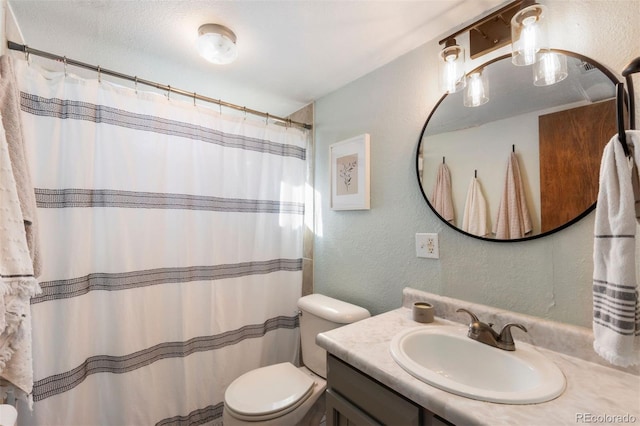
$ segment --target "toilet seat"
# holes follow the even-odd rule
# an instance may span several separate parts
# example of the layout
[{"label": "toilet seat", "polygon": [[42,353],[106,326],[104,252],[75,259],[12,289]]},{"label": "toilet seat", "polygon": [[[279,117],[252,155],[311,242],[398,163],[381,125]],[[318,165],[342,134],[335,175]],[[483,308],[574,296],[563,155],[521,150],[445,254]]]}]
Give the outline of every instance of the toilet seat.
[{"label": "toilet seat", "polygon": [[225,393],[225,406],[233,416],[241,420],[254,421],[260,421],[267,420],[285,415],[300,406],[313,392],[315,382],[311,376],[305,374],[288,361],[250,371],[237,378],[230,384]]}]

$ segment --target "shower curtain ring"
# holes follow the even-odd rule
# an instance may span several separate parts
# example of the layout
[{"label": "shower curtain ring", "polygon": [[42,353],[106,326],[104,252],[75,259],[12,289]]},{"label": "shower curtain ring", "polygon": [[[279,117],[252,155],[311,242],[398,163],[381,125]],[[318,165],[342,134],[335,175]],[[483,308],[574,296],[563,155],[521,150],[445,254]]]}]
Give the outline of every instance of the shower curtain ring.
[{"label": "shower curtain ring", "polygon": [[265,125],[267,125],[268,127],[269,121],[269,113],[266,113]]},{"label": "shower curtain ring", "polygon": [[135,75],[134,80],[135,87],[134,90],[135,88],[135,93],[138,94],[138,77],[136,76]]},{"label": "shower curtain ring", "polygon": [[246,120],[247,116],[247,113],[246,106],[243,106],[244,116],[243,120]]},{"label": "shower curtain ring", "polygon": [[98,82],[101,83],[101,68],[98,64],[97,68],[98,76]]},{"label": "shower curtain ring", "polygon": [[167,99],[170,100],[171,87],[169,84],[167,87]]},{"label": "shower curtain ring", "polygon": [[222,115],[222,104],[221,99],[218,99],[219,110],[219,114]]},{"label": "shower curtain ring", "polygon": [[193,97],[193,104],[195,108],[196,105],[196,100],[197,96],[196,92],[194,92]]},{"label": "shower curtain ring", "polygon": [[64,70],[64,74],[66,78],[67,75],[67,59],[65,55],[63,58]]},{"label": "shower curtain ring", "polygon": [[28,51],[28,47],[29,46],[25,45],[25,59],[29,65],[30,57],[30,52]]}]

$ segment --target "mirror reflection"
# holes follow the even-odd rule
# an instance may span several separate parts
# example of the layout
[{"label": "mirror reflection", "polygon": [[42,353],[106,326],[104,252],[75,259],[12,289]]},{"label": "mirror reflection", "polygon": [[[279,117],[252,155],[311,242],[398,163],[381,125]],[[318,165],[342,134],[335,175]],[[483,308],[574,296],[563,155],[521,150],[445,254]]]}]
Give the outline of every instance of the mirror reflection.
[{"label": "mirror reflection", "polygon": [[457,230],[473,237],[495,241],[508,241],[532,239],[558,231],[583,217],[594,208],[597,197],[600,160],[603,148],[615,132],[615,77],[606,68],[592,60],[567,51],[554,51],[567,57],[567,78],[550,86],[535,86],[533,67],[514,66],[508,54],[479,67],[491,86],[489,102],[477,107],[464,107],[464,91],[443,96],[428,118],[420,139],[416,164],[420,187],[427,203],[443,221]]}]

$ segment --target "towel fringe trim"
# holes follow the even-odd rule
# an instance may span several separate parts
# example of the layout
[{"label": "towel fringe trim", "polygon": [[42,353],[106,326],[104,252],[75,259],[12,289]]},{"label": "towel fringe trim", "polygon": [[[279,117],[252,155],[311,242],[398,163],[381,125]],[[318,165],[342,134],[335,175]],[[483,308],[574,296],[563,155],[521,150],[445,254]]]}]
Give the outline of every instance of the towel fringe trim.
[{"label": "towel fringe trim", "polygon": [[596,341],[594,341],[593,346],[596,353],[608,362],[614,365],[622,367],[629,367],[637,365],[640,365],[640,352],[637,351],[629,356],[622,356],[613,351],[609,348],[605,347],[601,345]]},{"label": "towel fringe trim", "polygon": [[0,278],[0,297],[4,297],[6,295],[16,295],[25,298],[30,298],[43,292],[37,279],[32,277],[25,278],[21,277],[22,278]]},{"label": "towel fringe trim", "polygon": [[[15,344],[24,338],[24,321],[28,316],[30,308],[30,299],[34,296],[41,293],[42,290],[36,278],[32,277],[22,277],[18,278],[0,278],[0,377],[4,378],[3,373],[16,351]],[[31,411],[34,403],[33,402],[32,396],[13,384],[14,392],[16,398],[25,402]]]}]

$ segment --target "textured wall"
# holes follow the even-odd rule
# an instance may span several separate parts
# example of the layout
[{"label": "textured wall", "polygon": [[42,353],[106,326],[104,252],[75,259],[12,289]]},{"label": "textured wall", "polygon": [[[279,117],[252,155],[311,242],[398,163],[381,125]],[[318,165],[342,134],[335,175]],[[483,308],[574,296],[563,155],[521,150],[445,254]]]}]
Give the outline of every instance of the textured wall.
[{"label": "textured wall", "polygon": [[[314,253],[315,291],[362,305],[375,314],[401,306],[402,287],[409,286],[444,295],[577,325],[590,326],[592,303],[591,294],[593,213],[573,226],[551,236],[527,242],[502,244],[476,240],[456,232],[440,222],[427,206],[419,191],[414,164],[417,144],[422,126],[430,110],[439,98],[435,58],[439,49],[436,41],[432,41],[316,102],[316,235]],[[640,56],[640,5],[639,1],[559,0],[542,2],[549,6],[551,47],[574,51],[599,61],[617,74],[635,57]],[[329,207],[328,149],[330,144],[363,133],[371,134],[371,211],[332,211]],[[415,258],[414,236],[415,232],[438,232],[440,237],[440,260]]]}]

